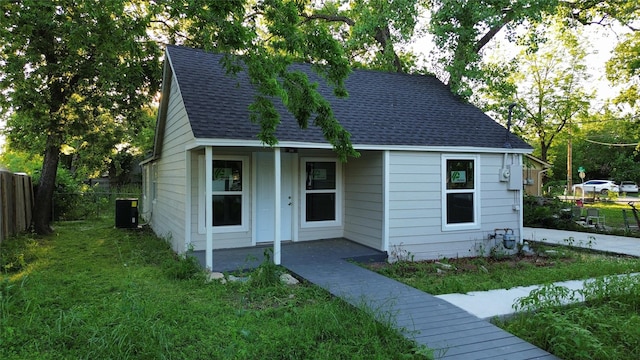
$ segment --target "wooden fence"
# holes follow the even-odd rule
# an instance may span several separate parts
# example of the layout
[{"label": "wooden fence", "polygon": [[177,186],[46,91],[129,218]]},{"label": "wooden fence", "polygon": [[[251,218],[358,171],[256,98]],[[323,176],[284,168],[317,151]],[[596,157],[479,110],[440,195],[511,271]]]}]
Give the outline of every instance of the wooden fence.
[{"label": "wooden fence", "polygon": [[34,203],[34,193],[31,178],[25,174],[12,173],[4,170],[0,170],[0,242],[6,237],[15,235],[26,230],[31,226],[32,218],[32,211]]}]

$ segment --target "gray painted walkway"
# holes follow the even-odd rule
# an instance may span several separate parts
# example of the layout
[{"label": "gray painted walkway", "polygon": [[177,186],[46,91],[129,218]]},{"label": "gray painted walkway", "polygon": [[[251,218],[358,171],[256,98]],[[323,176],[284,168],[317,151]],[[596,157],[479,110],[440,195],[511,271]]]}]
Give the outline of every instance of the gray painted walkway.
[{"label": "gray painted walkway", "polygon": [[[552,355],[446,301],[361,267],[346,260],[348,258],[364,261],[371,259],[379,260],[385,254],[343,239],[333,239],[318,241],[282,244],[282,265],[297,275],[323,288],[353,305],[359,307],[366,306],[379,321],[392,324],[406,337],[435,350],[438,359],[557,359]],[[214,251],[214,271],[231,271],[247,266],[247,255],[261,261],[264,248],[225,250]],[[199,257],[203,257],[202,253],[198,252]]]}]

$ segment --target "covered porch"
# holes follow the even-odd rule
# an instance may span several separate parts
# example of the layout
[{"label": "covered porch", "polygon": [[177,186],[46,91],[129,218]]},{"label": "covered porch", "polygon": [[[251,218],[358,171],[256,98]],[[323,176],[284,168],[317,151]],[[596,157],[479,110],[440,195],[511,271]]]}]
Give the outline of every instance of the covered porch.
[{"label": "covered porch", "polygon": [[344,238],[372,249],[386,250],[383,228],[383,157],[381,151],[363,151],[360,158],[349,161],[348,165],[341,163],[330,149],[316,148],[281,148],[218,146],[203,145],[188,150],[186,155],[187,179],[185,198],[186,222],[185,227],[184,250],[193,249],[205,267],[214,271],[228,271],[255,267],[263,261],[265,248],[271,248],[270,259],[277,264],[283,264],[283,246],[319,240]]}]

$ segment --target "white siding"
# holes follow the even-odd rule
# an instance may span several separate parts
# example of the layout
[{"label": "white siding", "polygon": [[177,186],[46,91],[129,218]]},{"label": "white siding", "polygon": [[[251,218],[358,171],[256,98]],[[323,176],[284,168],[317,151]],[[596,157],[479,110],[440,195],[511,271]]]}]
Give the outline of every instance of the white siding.
[{"label": "white siding", "polygon": [[155,233],[170,240],[174,251],[181,253],[186,250],[184,246],[185,226],[185,220],[183,215],[185,211],[186,172],[185,155],[185,148],[187,143],[193,140],[193,136],[181,96],[176,85],[176,79],[172,78],[169,101],[166,117],[165,131],[160,158],[156,161],[158,174],[157,183],[157,198],[152,204],[152,212],[150,216],[150,224]]},{"label": "white siding", "polygon": [[349,160],[345,167],[345,190],[344,237],[376,249],[382,249],[383,198],[382,169],[382,152],[362,152],[360,158]]},{"label": "white siding", "polygon": [[[499,181],[498,175],[505,159],[504,154],[481,154],[479,158],[480,174],[477,185],[480,190],[479,198],[480,204],[480,229],[453,231],[442,231],[442,184],[441,153],[415,152],[395,152],[390,153],[389,178],[389,251],[390,255],[399,250],[406,251],[416,260],[471,256],[478,255],[478,249],[487,250],[496,244],[496,240],[488,240],[488,236],[497,228],[512,228],[519,239],[519,213],[513,209],[513,205],[519,203],[520,191],[507,191],[507,183]],[[506,161],[518,161],[510,155]]]}]

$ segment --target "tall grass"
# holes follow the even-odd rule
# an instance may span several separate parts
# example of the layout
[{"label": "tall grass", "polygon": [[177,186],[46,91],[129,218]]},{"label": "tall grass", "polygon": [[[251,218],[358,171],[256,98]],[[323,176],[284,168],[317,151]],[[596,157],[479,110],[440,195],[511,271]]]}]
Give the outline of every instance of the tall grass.
[{"label": "tall grass", "polygon": [[[14,246],[14,253],[24,252],[24,263],[19,266],[3,267],[0,274],[0,359],[424,359],[430,356],[424,349],[418,348],[385,324],[376,321],[368,314],[353,307],[310,284],[288,286],[279,282],[261,281],[227,282],[208,281],[188,257],[176,256],[167,244],[146,230],[115,229],[111,218],[93,220],[55,223],[56,234],[46,238],[36,238],[30,235],[4,241],[2,250]],[[270,266],[262,275],[275,274],[285,269]],[[259,280],[260,273],[242,274]]]},{"label": "tall grass", "polygon": [[[604,359],[628,360],[640,358],[640,348],[637,343],[640,338],[640,316],[638,312],[640,305],[640,277],[636,276],[602,277],[594,281],[586,282],[582,290],[572,290],[556,286],[546,286],[518,301],[516,307],[523,312],[505,321],[496,321],[496,324],[508,331],[566,360],[580,359]],[[584,299],[583,303],[566,306],[562,305],[571,299]]]}]

